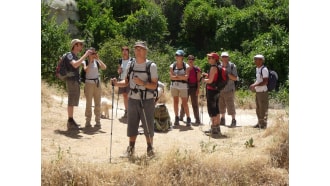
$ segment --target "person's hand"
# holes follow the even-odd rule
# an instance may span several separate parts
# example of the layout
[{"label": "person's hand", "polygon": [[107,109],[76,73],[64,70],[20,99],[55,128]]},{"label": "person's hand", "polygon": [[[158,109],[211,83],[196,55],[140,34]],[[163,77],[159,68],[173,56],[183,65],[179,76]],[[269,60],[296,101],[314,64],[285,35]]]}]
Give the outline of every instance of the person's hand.
[{"label": "person's hand", "polygon": [[88,56],[92,54],[93,53],[95,52],[91,50],[87,50],[84,55]]},{"label": "person's hand", "polygon": [[251,85],[250,85],[249,89],[253,92],[257,91],[255,89],[255,85],[253,84]]},{"label": "person's hand", "polygon": [[112,86],[116,86],[117,82],[117,79],[115,78],[111,78],[110,82],[111,81]]},{"label": "person's hand", "polygon": [[121,74],[122,72],[122,68],[118,68],[117,72],[119,73],[117,74]]},{"label": "person's hand", "polygon": [[136,76],[134,76],[133,79],[134,83],[140,86],[144,86],[144,82],[139,78]]}]

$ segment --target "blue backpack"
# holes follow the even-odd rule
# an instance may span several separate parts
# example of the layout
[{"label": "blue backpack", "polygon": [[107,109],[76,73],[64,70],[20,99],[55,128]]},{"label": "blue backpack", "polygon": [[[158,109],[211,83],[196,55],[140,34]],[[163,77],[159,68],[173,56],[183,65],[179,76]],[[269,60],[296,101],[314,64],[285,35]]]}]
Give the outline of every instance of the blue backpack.
[{"label": "blue backpack", "polygon": [[[268,69],[269,74],[268,77],[268,82],[267,87],[268,91],[272,91],[275,90],[276,86],[277,86],[278,76],[277,72],[276,72],[273,70]],[[262,75],[262,71],[264,67],[265,69],[265,67],[264,65],[261,69],[261,77]]]}]

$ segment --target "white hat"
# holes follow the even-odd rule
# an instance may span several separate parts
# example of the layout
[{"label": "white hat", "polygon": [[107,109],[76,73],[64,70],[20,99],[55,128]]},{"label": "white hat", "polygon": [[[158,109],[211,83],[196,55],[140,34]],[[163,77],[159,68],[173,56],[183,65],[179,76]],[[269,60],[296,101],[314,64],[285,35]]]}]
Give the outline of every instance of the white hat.
[{"label": "white hat", "polygon": [[78,43],[84,43],[84,40],[74,39],[71,41],[71,50],[75,44]]},{"label": "white hat", "polygon": [[265,59],[263,55],[259,54],[257,55],[256,56],[255,54],[254,59],[262,59],[264,62]]},{"label": "white hat", "polygon": [[229,56],[228,52],[222,52],[221,55],[221,57],[225,56],[229,57]]}]

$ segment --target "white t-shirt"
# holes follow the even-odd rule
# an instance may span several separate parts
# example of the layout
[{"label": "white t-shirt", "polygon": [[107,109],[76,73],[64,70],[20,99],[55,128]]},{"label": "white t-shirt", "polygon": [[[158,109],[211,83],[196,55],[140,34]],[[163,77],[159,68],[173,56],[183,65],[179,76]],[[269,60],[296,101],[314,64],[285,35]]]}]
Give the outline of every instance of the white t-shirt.
[{"label": "white t-shirt", "polygon": [[130,58],[126,60],[122,59],[122,65],[121,63],[122,72],[120,76],[121,81],[122,80],[126,78],[127,72],[125,70],[127,66],[127,65],[131,58]]},{"label": "white t-shirt", "polygon": [[[259,67],[261,68],[256,68],[256,83],[258,83],[263,82],[263,78],[268,78],[268,69],[265,67],[264,69],[263,67],[262,74],[261,76],[261,70],[263,66]],[[269,89],[267,89],[267,85],[262,85],[264,86],[256,86],[255,88],[256,92],[265,92]]]},{"label": "white t-shirt", "polygon": [[[93,80],[90,79],[98,79],[99,77],[99,70],[97,66],[97,62],[98,63],[94,58],[94,62],[93,63],[89,62],[88,63],[90,69],[89,70],[87,74],[86,72],[86,81],[84,82],[89,83],[97,83]],[[86,64],[86,61],[83,61],[84,64]],[[89,64],[90,63],[92,64]]]},{"label": "white t-shirt", "polygon": [[[173,81],[175,82],[171,82],[170,88],[183,89],[188,89],[188,83],[179,82]],[[185,75],[187,70],[189,67],[189,65],[188,64],[184,62],[186,65],[186,69],[184,70],[183,68],[179,69],[178,70],[177,65],[175,69],[173,69],[174,74],[177,74],[178,76],[182,75],[181,76]],[[175,62],[171,64],[170,67],[171,68],[173,68],[174,63],[177,63]]]},{"label": "white t-shirt", "polygon": [[[135,75],[136,76],[145,82],[148,82],[148,77],[147,73],[143,72],[134,72],[134,70],[139,71],[146,71],[146,63],[139,64],[135,62],[132,72],[130,73],[129,82],[129,86],[131,89],[129,93],[129,97],[133,99],[141,99],[141,94],[140,90],[139,90],[136,92],[132,91],[132,89],[136,88],[136,89],[146,90],[144,86],[142,86],[136,85],[132,79]],[[150,67],[150,71],[151,79],[158,78],[157,67],[155,63],[152,63]],[[145,93],[147,93],[145,99],[149,99],[154,98],[154,92],[150,91],[141,91]],[[127,74],[129,70],[130,66],[131,63],[135,61],[133,60],[134,61],[129,61],[129,62],[126,67],[125,74]]]}]

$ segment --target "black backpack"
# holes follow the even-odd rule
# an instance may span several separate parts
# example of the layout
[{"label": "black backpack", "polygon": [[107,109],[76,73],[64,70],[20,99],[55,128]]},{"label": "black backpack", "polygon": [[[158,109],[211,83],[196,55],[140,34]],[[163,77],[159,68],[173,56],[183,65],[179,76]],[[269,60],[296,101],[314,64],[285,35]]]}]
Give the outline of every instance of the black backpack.
[{"label": "black backpack", "polygon": [[[131,61],[128,73],[127,74],[127,78],[129,82],[130,78],[130,73],[133,72],[143,73],[147,73],[148,77],[148,82],[151,82],[151,77],[150,68],[152,63],[154,63],[153,61],[149,61],[149,59],[146,63],[146,70],[144,71],[136,70],[132,70],[134,69],[135,59],[131,59],[130,61]],[[146,91],[152,91],[154,94],[154,96],[157,100],[158,96],[158,84],[157,82],[157,86],[155,90],[151,89],[146,89]]]},{"label": "black backpack", "polygon": [[[268,78],[268,82],[267,87],[268,91],[272,91],[275,90],[276,86],[277,86],[278,76],[277,72],[276,72],[273,70],[268,69],[268,74],[269,72]],[[262,71],[264,67],[265,69],[265,67],[264,65],[261,69],[261,77],[262,75]]]},{"label": "black backpack", "polygon": [[[86,79],[86,73],[84,69],[84,67],[82,67],[80,73],[80,81],[83,83],[85,83]],[[97,65],[98,70],[100,67],[99,63],[97,62],[96,61]],[[86,67],[88,64],[88,60],[86,60]]]},{"label": "black backpack", "polygon": [[216,81],[211,83],[212,88],[213,87],[217,89],[215,90],[221,91],[226,85],[228,81],[229,77],[228,76],[228,72],[227,74],[226,68],[222,67],[221,63],[216,65],[212,65],[212,66],[216,66],[218,71],[218,77]]}]

